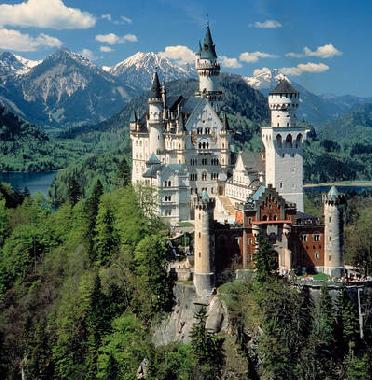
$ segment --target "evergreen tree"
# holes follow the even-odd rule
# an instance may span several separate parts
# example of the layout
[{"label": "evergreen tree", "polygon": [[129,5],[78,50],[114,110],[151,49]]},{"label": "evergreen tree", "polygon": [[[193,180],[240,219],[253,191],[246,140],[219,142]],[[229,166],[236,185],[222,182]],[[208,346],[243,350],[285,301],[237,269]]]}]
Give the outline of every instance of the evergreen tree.
[{"label": "evergreen tree", "polygon": [[8,214],[6,207],[6,203],[5,199],[2,199],[0,194],[0,248],[3,246],[4,242],[10,231],[10,228]]},{"label": "evergreen tree", "polygon": [[118,181],[118,185],[122,187],[129,185],[131,182],[131,169],[128,163],[128,159],[124,157],[121,161],[118,166],[118,175],[117,173]]},{"label": "evergreen tree", "polygon": [[194,373],[195,379],[202,379],[206,380],[219,379],[221,374],[225,359],[224,356],[223,347],[224,339],[217,336],[210,332],[206,327],[207,312],[205,307],[203,307],[195,313],[194,317],[196,321],[193,326],[190,334],[192,351],[194,355],[197,365]]},{"label": "evergreen tree", "polygon": [[372,378],[372,368],[370,359],[368,353],[366,353],[359,355],[354,354],[354,352],[350,351],[345,360],[344,366],[345,368],[345,373],[344,380],[366,380]]},{"label": "evergreen tree", "polygon": [[109,327],[109,319],[106,313],[106,306],[105,297],[101,290],[101,283],[99,275],[96,274],[92,291],[90,297],[89,307],[87,311],[86,328],[88,337],[87,338],[87,356],[85,362],[86,364],[87,378],[96,378],[98,352],[101,342],[101,338]]},{"label": "evergreen tree", "polygon": [[349,350],[354,350],[354,349],[359,338],[359,328],[358,311],[356,306],[350,298],[347,292],[346,287],[343,287],[340,291],[336,300],[336,336],[337,344],[339,351],[341,355],[345,355]]},{"label": "evergreen tree", "polygon": [[92,262],[96,260],[94,249],[94,243],[96,235],[96,220],[98,212],[99,205],[100,199],[103,193],[103,186],[99,178],[96,182],[91,195],[87,200],[85,206],[85,210],[87,221],[87,230],[86,235],[88,243],[88,250],[89,256]]},{"label": "evergreen tree", "polygon": [[263,282],[269,279],[277,268],[277,263],[276,258],[277,254],[268,240],[261,233],[258,237],[257,242],[258,248],[254,255],[254,260],[256,268],[257,274],[256,272],[256,277],[259,282]]},{"label": "evergreen tree", "polygon": [[173,281],[168,272],[167,252],[165,238],[159,234],[146,237],[139,242],[136,248],[135,257],[137,272],[145,284],[146,288],[146,296],[151,304],[151,308],[153,312],[170,311],[173,304],[173,294],[172,290],[173,286]]},{"label": "evergreen tree", "polygon": [[115,227],[115,223],[114,214],[110,207],[105,204],[101,202],[99,208],[96,220],[95,242],[96,256],[96,260],[99,265],[106,265],[110,260],[113,255],[118,251],[118,247],[119,241],[117,232]]},{"label": "evergreen tree", "polygon": [[83,194],[82,189],[79,183],[75,177],[76,176],[73,176],[69,178],[68,183],[68,190],[67,188],[68,194],[68,199],[70,203],[70,204],[74,206],[82,197]]}]

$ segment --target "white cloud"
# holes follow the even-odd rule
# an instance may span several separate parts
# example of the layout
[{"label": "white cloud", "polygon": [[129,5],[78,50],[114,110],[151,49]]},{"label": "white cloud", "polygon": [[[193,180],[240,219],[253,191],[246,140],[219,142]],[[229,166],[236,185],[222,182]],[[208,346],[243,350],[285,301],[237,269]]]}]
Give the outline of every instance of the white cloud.
[{"label": "white cloud", "polygon": [[260,22],[258,21],[254,23],[254,27],[256,28],[263,29],[270,29],[281,28],[282,26],[282,25],[279,21],[275,20],[264,20],[266,21]]},{"label": "white cloud", "polygon": [[180,64],[188,64],[193,63],[195,59],[195,55],[193,51],[189,48],[187,46],[181,45],[177,45],[173,46],[166,46],[163,52],[159,52],[160,55],[176,61]]},{"label": "white cloud", "polygon": [[313,56],[325,58],[342,55],[342,52],[337,49],[333,44],[329,43],[322,46],[317,47],[316,51],[312,51],[307,47],[304,48],[304,52],[306,56]]},{"label": "white cloud", "polygon": [[239,60],[242,62],[250,63],[254,63],[258,61],[261,58],[271,58],[275,57],[275,56],[271,54],[258,51],[254,52],[245,52],[241,54],[240,53]]},{"label": "white cloud", "polygon": [[243,67],[242,66],[241,62],[240,64],[237,58],[230,57],[224,56],[220,56],[219,59],[220,62],[223,67],[235,69],[239,68]]},{"label": "white cloud", "polygon": [[93,51],[89,49],[85,48],[80,51],[80,53],[81,55],[90,60],[92,60],[96,59],[96,58]]},{"label": "white cloud", "polygon": [[286,56],[291,57],[298,57],[311,56],[323,58],[328,58],[342,55],[343,53],[339,50],[338,50],[333,44],[329,43],[322,46],[317,47],[317,49],[313,51],[309,48],[304,46],[303,53],[297,53],[291,52],[286,54]]},{"label": "white cloud", "polygon": [[112,21],[112,17],[110,13],[106,13],[108,14],[103,14],[101,15],[101,19],[104,19],[108,21]]},{"label": "white cloud", "polygon": [[96,41],[103,43],[105,43],[111,45],[128,42],[137,42],[138,40],[137,36],[133,34],[126,34],[123,36],[119,36],[114,33],[110,33],[106,34],[100,34],[96,35]]},{"label": "white cloud", "polygon": [[305,72],[308,72],[315,73],[327,71],[329,70],[329,66],[325,64],[321,63],[317,63],[310,62],[303,64],[298,64],[297,66],[293,67],[284,67],[280,69],[280,73],[281,72],[286,75],[298,76]]},{"label": "white cloud", "polygon": [[128,24],[132,24],[133,20],[130,18],[126,16],[121,15],[123,16],[120,17],[123,22]]},{"label": "white cloud", "polygon": [[97,19],[92,15],[79,9],[65,6],[62,0],[28,0],[18,4],[0,4],[0,25],[4,26],[31,27],[45,28],[62,29],[82,29],[94,27]]},{"label": "white cloud", "polygon": [[100,48],[99,48],[101,52],[106,53],[112,52],[114,50],[109,46],[100,46]]},{"label": "white cloud", "polygon": [[0,28],[0,48],[6,50],[10,50],[22,52],[35,51],[45,47],[57,48],[62,46],[62,42],[56,38],[46,34],[42,33],[35,37],[33,37],[28,34],[17,31],[12,29]]}]

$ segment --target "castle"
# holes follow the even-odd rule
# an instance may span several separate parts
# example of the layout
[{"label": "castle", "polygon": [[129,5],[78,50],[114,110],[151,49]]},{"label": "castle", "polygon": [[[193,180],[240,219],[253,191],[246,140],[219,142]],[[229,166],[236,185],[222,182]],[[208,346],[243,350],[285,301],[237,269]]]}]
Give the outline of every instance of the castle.
[{"label": "castle", "polygon": [[262,232],[269,238],[278,254],[278,269],[285,273],[293,269],[305,271],[320,271],[339,277],[343,272],[343,220],[345,201],[334,186],[323,198],[324,218],[320,220],[303,212],[303,144],[308,131],[296,123],[296,111],[300,102],[300,95],[285,78],[269,93],[268,102],[271,115],[271,125],[262,129],[262,140],[265,154],[239,153],[236,157],[232,152],[232,132],[223,104],[223,94],[219,87],[220,67],[209,26],[207,26],[205,37],[196,54],[195,66],[199,77],[199,89],[193,98],[168,98],[165,86],[161,85],[156,71],[153,77],[147,111],[141,118],[133,111],[130,120],[130,133],[132,144],[132,183],[148,185],[155,189],[157,195],[156,213],[173,227],[181,222],[191,221],[194,225],[194,256],[193,279],[198,294],[208,294],[213,287],[215,275],[230,267],[234,261],[241,268],[252,268],[257,236]]}]

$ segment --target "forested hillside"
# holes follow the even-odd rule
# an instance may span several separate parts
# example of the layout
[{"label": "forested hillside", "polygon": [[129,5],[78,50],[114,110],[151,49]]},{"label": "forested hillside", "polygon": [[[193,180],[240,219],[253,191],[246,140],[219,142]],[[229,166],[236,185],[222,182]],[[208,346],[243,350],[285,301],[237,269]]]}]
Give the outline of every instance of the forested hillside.
[{"label": "forested hillside", "polygon": [[[175,304],[172,294],[173,278],[167,267],[172,255],[167,246],[167,229],[156,216],[148,213],[152,203],[151,192],[141,187],[135,193],[131,187],[118,183],[112,192],[104,192],[101,182],[97,181],[89,194],[76,196],[73,186],[69,187],[69,200],[54,211],[46,200],[39,197],[21,199],[9,206],[3,198],[0,203],[0,377],[4,379],[21,379],[21,374],[27,379],[136,379],[141,362],[148,379],[164,380],[268,379],[366,379],[371,370],[371,357],[368,348],[372,342],[370,316],[365,319],[365,337],[360,339],[356,304],[344,289],[333,303],[327,289],[322,289],[320,297],[315,301],[304,288],[300,291],[276,275],[273,251],[269,243],[262,239],[255,260],[258,269],[254,280],[226,283],[218,291],[227,306],[230,324],[229,333],[215,334],[206,329],[206,314],[203,308],[196,313],[190,343],[174,343],[156,348],[152,339],[153,329]],[[128,183],[129,178],[119,173],[115,176]],[[365,299],[366,305],[371,305],[372,299]],[[369,218],[364,212],[358,218]],[[359,205],[353,212],[358,217]]]}]

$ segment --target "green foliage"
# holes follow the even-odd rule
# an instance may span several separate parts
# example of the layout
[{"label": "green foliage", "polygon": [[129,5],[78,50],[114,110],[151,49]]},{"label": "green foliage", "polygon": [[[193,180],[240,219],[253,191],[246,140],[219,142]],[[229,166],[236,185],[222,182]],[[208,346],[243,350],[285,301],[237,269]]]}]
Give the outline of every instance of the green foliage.
[{"label": "green foliage", "polygon": [[254,259],[256,270],[256,277],[259,282],[264,282],[273,276],[274,272],[277,268],[277,254],[270,243],[267,238],[260,234],[257,240],[258,248],[254,255]]},{"label": "green foliage", "polygon": [[117,376],[116,378],[131,380],[135,378],[138,367],[142,360],[150,355],[151,344],[149,340],[146,332],[143,326],[133,313],[128,312],[113,320],[112,325],[112,332],[103,339],[103,343],[98,352],[98,368],[97,379],[109,379],[113,374]]},{"label": "green foliage", "polygon": [[192,378],[193,370],[196,365],[195,360],[192,354],[191,347],[189,344],[176,343],[172,343],[166,346],[157,348],[153,356],[149,375],[149,379],[158,380],[172,380],[170,379],[188,380]]},{"label": "green foliage", "polygon": [[115,218],[114,213],[112,209],[113,206],[108,203],[110,202],[101,202],[98,211],[96,220],[95,237],[95,252],[96,260],[99,265],[106,265],[110,260],[118,251],[119,245],[118,234],[115,225]]},{"label": "green foliage", "polygon": [[194,373],[194,379],[219,379],[220,377],[225,358],[222,347],[223,345],[224,339],[213,334],[206,327],[207,312],[205,307],[201,307],[195,314],[195,322],[190,334],[191,340],[191,346],[194,357],[197,364],[196,370]]}]

